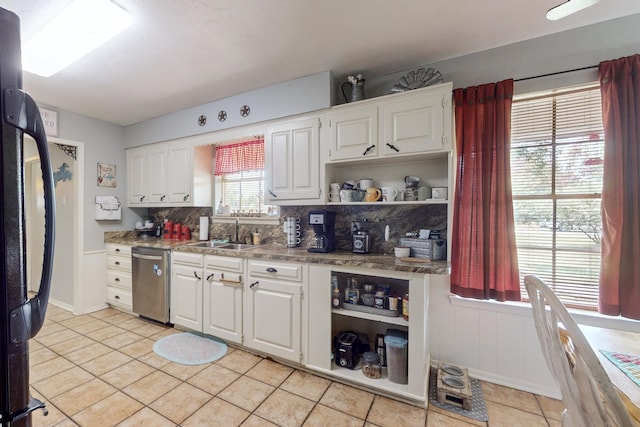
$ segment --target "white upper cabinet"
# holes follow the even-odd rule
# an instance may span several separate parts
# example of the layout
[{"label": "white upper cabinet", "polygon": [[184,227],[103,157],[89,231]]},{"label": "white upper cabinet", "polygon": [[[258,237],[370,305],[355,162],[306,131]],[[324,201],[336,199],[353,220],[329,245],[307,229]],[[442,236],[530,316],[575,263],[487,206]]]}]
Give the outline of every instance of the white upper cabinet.
[{"label": "white upper cabinet", "polygon": [[203,206],[212,206],[212,192],[213,146],[200,146],[194,147],[187,142],[174,142],[172,143],[159,143],[127,150],[128,194],[128,205],[134,207]]},{"label": "white upper cabinet", "polygon": [[378,107],[369,105],[361,108],[350,108],[347,110],[341,110],[329,113],[327,117],[329,137],[328,136],[330,152],[329,156],[331,160],[340,160],[364,158],[373,158],[378,156]]},{"label": "white upper cabinet", "polygon": [[381,106],[382,124],[383,128],[381,142],[384,156],[396,156],[442,150],[450,148],[449,136],[444,131],[444,122],[445,102],[450,104],[451,90],[444,92],[440,91],[429,93],[410,99],[384,102]]},{"label": "white upper cabinet", "polygon": [[212,206],[213,160],[213,145],[206,145],[193,147],[185,142],[176,144],[170,144],[168,152],[168,179],[167,183],[168,189],[168,198],[170,206]]},{"label": "white upper cabinet", "polygon": [[171,203],[189,203],[192,196],[191,192],[192,184],[192,160],[191,147],[186,144],[176,144],[170,146],[168,152],[168,172],[171,178],[167,183],[168,189],[168,201]]},{"label": "white upper cabinet", "polygon": [[151,205],[159,205],[167,202],[167,147],[162,144],[158,144],[158,146],[151,146],[147,152],[148,171],[147,178],[147,186],[148,192],[147,203]]},{"label": "white upper cabinet", "polygon": [[265,180],[266,184],[265,199],[269,204],[284,204],[288,201],[319,201],[321,192],[320,187],[320,118],[312,118],[286,122],[272,126],[268,129],[265,139]]},{"label": "white upper cabinet", "polygon": [[451,82],[401,94],[396,94],[336,107],[327,115],[328,127],[328,161],[333,162],[400,157],[451,150]]},{"label": "white upper cabinet", "polygon": [[147,163],[146,153],[145,149],[137,148],[127,150],[127,184],[128,206],[141,206],[146,204],[147,191],[146,187]]}]

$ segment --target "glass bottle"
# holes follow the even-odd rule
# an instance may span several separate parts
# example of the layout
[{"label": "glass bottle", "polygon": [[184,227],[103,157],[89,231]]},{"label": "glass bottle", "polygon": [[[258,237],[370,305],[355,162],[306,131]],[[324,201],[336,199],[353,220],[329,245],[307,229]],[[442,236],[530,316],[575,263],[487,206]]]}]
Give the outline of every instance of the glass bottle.
[{"label": "glass bottle", "polygon": [[331,283],[332,293],[332,297],[331,299],[333,308],[339,308],[340,306],[340,292],[338,284],[338,280],[336,276],[332,276]]}]

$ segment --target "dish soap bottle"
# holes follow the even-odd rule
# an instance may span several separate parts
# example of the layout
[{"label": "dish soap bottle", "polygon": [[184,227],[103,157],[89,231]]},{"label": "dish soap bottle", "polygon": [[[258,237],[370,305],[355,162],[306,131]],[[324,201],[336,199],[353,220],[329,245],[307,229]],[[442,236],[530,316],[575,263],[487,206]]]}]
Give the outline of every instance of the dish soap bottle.
[{"label": "dish soap bottle", "polygon": [[224,207],[223,202],[221,199],[217,209],[217,214],[222,215],[224,210]]}]

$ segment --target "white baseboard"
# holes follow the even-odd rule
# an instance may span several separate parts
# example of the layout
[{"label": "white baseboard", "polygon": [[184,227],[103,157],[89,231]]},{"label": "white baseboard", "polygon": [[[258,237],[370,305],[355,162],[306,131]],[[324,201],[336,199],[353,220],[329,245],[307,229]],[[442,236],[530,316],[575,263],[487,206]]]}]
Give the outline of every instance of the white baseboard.
[{"label": "white baseboard", "polygon": [[509,377],[500,376],[493,373],[484,372],[473,369],[469,369],[469,375],[475,378],[503,386],[527,392],[555,399],[561,399],[561,395],[559,387],[547,387],[538,383],[533,383],[522,381]]},{"label": "white baseboard", "polygon": [[74,312],[74,308],[72,305],[50,298],[49,298],[49,303],[58,307],[62,308],[71,312],[75,314]]}]

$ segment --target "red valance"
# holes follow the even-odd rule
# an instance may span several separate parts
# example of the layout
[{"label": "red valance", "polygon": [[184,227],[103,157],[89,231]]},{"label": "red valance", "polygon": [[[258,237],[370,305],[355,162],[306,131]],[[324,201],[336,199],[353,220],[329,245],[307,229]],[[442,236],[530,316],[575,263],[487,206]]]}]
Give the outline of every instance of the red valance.
[{"label": "red valance", "polygon": [[243,142],[226,145],[220,145],[215,147],[216,158],[215,165],[215,176],[236,173],[244,171],[264,170],[264,139],[260,138]]}]

